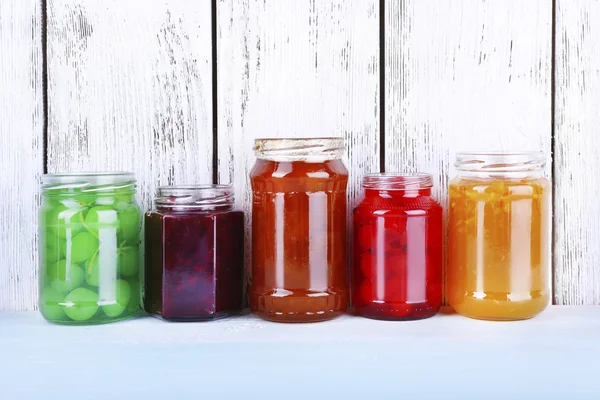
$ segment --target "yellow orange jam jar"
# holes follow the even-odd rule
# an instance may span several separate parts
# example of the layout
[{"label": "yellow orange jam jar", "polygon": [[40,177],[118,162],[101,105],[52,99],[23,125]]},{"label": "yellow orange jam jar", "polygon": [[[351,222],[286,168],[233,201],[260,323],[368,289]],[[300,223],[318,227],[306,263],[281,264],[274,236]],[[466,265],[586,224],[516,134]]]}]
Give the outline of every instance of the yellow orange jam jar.
[{"label": "yellow orange jam jar", "polygon": [[459,153],[456,159],[457,177],[449,183],[449,247],[447,296],[450,304],[457,313],[472,318],[490,320],[519,320],[531,318],[546,309],[550,299],[551,237],[551,184],[543,175],[545,160],[543,153],[531,152],[516,153]]}]

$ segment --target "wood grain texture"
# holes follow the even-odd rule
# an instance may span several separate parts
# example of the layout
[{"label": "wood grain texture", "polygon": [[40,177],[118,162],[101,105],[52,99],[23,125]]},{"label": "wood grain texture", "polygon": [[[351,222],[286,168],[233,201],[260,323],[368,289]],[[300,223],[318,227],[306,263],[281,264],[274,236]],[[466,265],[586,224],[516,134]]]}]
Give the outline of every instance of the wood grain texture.
[{"label": "wood grain texture", "polygon": [[363,173],[379,170],[379,11],[377,0],[366,0],[352,3],[342,0],[313,0],[307,1],[285,0],[220,0],[218,4],[218,161],[220,183],[233,183],[237,196],[237,205],[246,212],[247,272],[250,266],[251,191],[248,177],[255,159],[252,149],[254,139],[261,137],[316,137],[331,136],[344,137],[347,142],[346,165],[351,173],[349,185],[349,213],[360,194],[360,179]]},{"label": "wood grain texture", "polygon": [[447,185],[455,173],[453,164],[456,152],[474,150],[542,150],[548,155],[547,176],[551,174],[551,94],[552,2],[544,0],[478,1],[386,0],[385,69],[385,165],[386,171],[419,171],[432,173],[434,177],[434,194],[447,210]]},{"label": "wood grain texture", "polygon": [[37,253],[36,249],[37,209],[39,202],[39,178],[43,170],[43,94],[42,71],[43,58],[42,43],[42,11],[40,2],[36,0],[1,0],[0,5],[0,170],[2,175],[0,179],[0,197],[2,204],[0,211],[0,311],[13,310],[32,310],[37,300]]},{"label": "wood grain texture", "polygon": [[92,170],[128,170],[136,173],[143,207],[149,207],[157,184],[212,183],[212,74],[211,51],[211,1],[169,0],[159,2],[103,0],[48,0],[49,139],[48,160],[50,172]]},{"label": "wood grain texture", "polygon": [[559,304],[600,304],[600,195],[597,178],[600,167],[598,155],[600,151],[600,46],[600,2],[588,0],[574,2],[559,0],[556,8],[555,93],[555,163],[554,167],[555,199],[555,231],[554,266],[555,301]]}]

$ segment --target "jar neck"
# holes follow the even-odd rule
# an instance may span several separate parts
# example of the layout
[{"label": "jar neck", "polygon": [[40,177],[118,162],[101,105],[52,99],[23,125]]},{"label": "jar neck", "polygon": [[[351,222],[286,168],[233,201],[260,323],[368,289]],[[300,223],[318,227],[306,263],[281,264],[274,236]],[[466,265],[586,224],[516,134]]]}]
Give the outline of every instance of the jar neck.
[{"label": "jar neck", "polygon": [[235,200],[234,196],[233,187],[226,185],[198,185],[194,186],[166,186],[158,188],[155,200],[155,206],[157,210],[195,212],[218,211],[228,211],[233,209]]},{"label": "jar neck", "polygon": [[344,138],[301,138],[293,139],[256,139],[254,147],[255,156],[259,159],[278,162],[307,162],[318,163],[342,158],[344,150]]},{"label": "jar neck", "polygon": [[66,199],[76,197],[83,201],[87,198],[105,198],[118,196],[126,198],[128,197],[133,199],[135,197],[136,181],[130,177],[124,177],[129,179],[111,181],[107,175],[97,175],[99,176],[76,174],[70,175],[46,175],[43,177],[42,196],[46,198],[57,199]]},{"label": "jar neck", "polygon": [[378,173],[366,175],[363,179],[363,187],[365,191],[365,196],[372,196],[401,199],[404,198],[413,198],[423,196],[430,196],[433,180],[431,174],[421,173]]},{"label": "jar neck", "polygon": [[461,153],[457,154],[455,165],[458,178],[473,179],[534,179],[543,177],[543,171],[545,164],[545,158],[543,154],[539,152],[517,152],[513,153]]}]

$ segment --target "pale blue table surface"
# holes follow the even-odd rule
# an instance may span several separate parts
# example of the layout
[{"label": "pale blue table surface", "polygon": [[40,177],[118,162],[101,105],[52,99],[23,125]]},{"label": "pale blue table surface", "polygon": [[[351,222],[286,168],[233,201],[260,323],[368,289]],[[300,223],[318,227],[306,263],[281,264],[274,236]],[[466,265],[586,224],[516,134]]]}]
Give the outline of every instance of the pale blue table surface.
[{"label": "pale blue table surface", "polygon": [[600,307],[553,307],[537,318],[518,322],[490,322],[471,320],[455,315],[440,315],[427,320],[411,322],[382,322],[347,316],[326,323],[306,324],[279,324],[264,322],[251,315],[206,323],[168,323],[152,318],[144,318],[106,325],[83,327],[65,327],[48,324],[36,312],[0,313],[0,399],[280,399],[508,399],[600,399]]}]

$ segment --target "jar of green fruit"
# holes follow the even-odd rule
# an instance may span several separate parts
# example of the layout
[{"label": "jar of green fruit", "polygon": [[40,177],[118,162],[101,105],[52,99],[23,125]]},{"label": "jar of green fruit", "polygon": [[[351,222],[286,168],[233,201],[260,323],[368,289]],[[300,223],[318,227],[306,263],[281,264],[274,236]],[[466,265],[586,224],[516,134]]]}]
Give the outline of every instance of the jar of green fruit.
[{"label": "jar of green fruit", "polygon": [[42,190],[43,200],[39,215],[39,242],[40,256],[39,291],[39,308],[45,319],[54,323],[73,325],[107,323],[125,319],[132,316],[137,312],[140,302],[140,210],[135,199],[136,182],[132,173],[107,173],[49,174],[44,176]]}]

